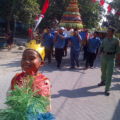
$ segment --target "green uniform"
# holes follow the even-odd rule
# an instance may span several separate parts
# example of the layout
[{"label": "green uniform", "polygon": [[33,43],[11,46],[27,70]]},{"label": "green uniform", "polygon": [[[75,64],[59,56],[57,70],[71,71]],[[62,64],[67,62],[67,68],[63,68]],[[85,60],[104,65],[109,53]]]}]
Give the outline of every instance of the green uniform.
[{"label": "green uniform", "polygon": [[115,54],[120,52],[119,41],[119,40],[113,37],[112,39],[108,39],[107,36],[103,41],[100,47],[101,50],[103,54],[102,53],[101,66],[101,70],[102,74],[101,77],[101,82],[105,82],[106,86],[105,90],[108,91],[109,91],[111,84],[113,71],[115,60]]}]

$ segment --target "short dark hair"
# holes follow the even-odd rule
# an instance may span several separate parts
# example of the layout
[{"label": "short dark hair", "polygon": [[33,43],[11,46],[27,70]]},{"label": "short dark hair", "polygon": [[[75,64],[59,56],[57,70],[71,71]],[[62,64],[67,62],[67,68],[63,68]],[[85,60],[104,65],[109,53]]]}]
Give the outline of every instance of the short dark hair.
[{"label": "short dark hair", "polygon": [[93,32],[98,35],[98,31]]},{"label": "short dark hair", "polygon": [[47,28],[47,29],[51,29],[49,25]]},{"label": "short dark hair", "polygon": [[75,28],[74,31],[77,31],[79,29]]}]

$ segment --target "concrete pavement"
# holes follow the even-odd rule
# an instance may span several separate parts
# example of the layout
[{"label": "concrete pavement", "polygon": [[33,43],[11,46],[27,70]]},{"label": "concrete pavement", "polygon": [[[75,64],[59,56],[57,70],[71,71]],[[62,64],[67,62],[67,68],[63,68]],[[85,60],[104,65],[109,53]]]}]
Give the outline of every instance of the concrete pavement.
[{"label": "concrete pavement", "polygon": [[[69,59],[69,54],[63,61],[61,70],[56,68],[56,63],[54,59],[53,60],[51,64],[46,63],[44,67],[39,70],[50,79],[52,83],[52,111],[55,115],[57,120],[120,120],[120,69],[116,68],[113,76],[113,80],[111,88],[111,93],[109,97],[104,96],[104,87],[97,87],[97,85],[100,81],[101,72],[100,71],[100,62],[98,59],[95,63],[95,68],[93,69],[83,70],[84,63],[81,57],[80,62],[80,67],[75,70],[70,70],[69,67],[70,62]],[[0,51],[0,108],[4,108],[6,106],[3,104],[5,101],[6,91],[7,91],[10,85],[11,78],[16,74],[14,73],[21,71],[20,65],[20,61],[22,52],[16,47],[9,51],[5,49]]]}]

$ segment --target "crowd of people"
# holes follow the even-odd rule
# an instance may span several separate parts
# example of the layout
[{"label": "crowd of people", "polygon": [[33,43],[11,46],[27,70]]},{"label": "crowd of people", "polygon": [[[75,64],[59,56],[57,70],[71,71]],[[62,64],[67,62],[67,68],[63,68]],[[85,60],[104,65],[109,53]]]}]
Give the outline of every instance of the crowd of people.
[{"label": "crowd of people", "polygon": [[[109,95],[109,91],[112,79],[113,70],[115,61],[115,55],[120,52],[119,40],[114,37],[115,29],[114,29],[111,27],[109,27],[107,32],[103,34],[104,33],[101,34],[100,32],[96,31],[91,35],[88,30],[83,31],[79,31],[78,29],[67,28],[61,27],[57,28],[53,28],[47,27],[47,28],[43,30],[42,34],[39,34],[39,33],[38,29],[34,34],[32,31],[32,27],[29,31],[29,35],[28,42],[29,42],[33,39],[35,39],[37,43],[39,43],[43,46],[45,47],[45,58],[44,60],[49,63],[51,63],[52,57],[55,57],[56,61],[56,64],[57,68],[61,68],[61,64],[63,59],[63,57],[67,56],[67,49],[70,48],[70,68],[73,69],[80,66],[79,61],[80,52],[82,51],[84,52],[83,57],[84,62],[85,60],[85,69],[91,68],[92,70],[94,67],[94,62],[97,56],[100,58],[100,54],[102,54],[101,65],[101,71],[102,73],[101,78],[101,82],[97,85],[100,86],[106,85],[105,90],[105,94],[108,95]],[[13,42],[13,34],[11,30],[8,35],[6,37],[8,45],[8,49],[11,49]]]},{"label": "crowd of people", "polygon": [[[47,59],[49,64],[51,61],[51,56],[54,55],[56,60],[57,66],[59,68],[61,67],[62,59],[62,57],[67,55],[67,47],[70,47],[70,54],[71,66],[70,68],[74,69],[76,66],[79,67],[79,57],[81,49],[85,50],[84,51],[84,59],[86,62],[85,67],[87,70],[90,66],[92,69],[97,55],[98,55],[99,58],[102,53],[101,62],[101,81],[98,85],[98,87],[103,86],[105,86],[105,90],[104,94],[107,96],[111,95],[110,94],[110,88],[112,80],[112,77],[115,59],[115,55],[120,52],[120,43],[118,39],[114,37],[115,29],[111,27],[109,27],[105,37],[103,40],[98,36],[98,32],[96,30],[92,36],[89,35],[88,31],[86,31],[86,35],[83,37],[78,29],[66,29],[63,27],[58,28],[60,29],[55,30],[48,27],[47,27],[40,37],[38,35],[37,36],[38,32],[37,30],[36,37],[35,35],[33,36],[36,41],[34,39],[34,46],[29,42],[26,48],[23,53],[21,63],[22,72],[21,73],[17,73],[13,78],[11,82],[11,90],[16,90],[17,86],[22,90],[25,90],[28,86],[28,88],[32,93],[33,91],[33,96],[35,101],[31,104],[33,106],[40,102],[43,107],[43,112],[41,108],[41,107],[35,109],[33,108],[24,112],[28,112],[27,116],[29,119],[30,115],[35,119],[36,117],[41,118],[48,118],[51,120],[55,120],[54,116],[50,113],[51,109],[50,98],[51,100],[51,85],[50,80],[41,73],[38,73],[40,67],[44,65],[44,60]],[[37,100],[38,97],[41,98],[41,101]],[[55,48],[55,51],[53,55],[53,52],[53,48]],[[37,110],[37,114],[33,111]],[[9,36],[11,37],[12,32]],[[13,105],[11,108],[14,109]],[[31,107],[31,106],[27,106],[28,108]],[[27,91],[27,92],[29,96],[29,92]],[[33,39],[32,37],[30,41]],[[11,43],[11,41],[8,42]],[[15,96],[17,95],[16,93]]]},{"label": "crowd of people", "polygon": [[[54,56],[56,60],[57,66],[59,69],[61,66],[63,56],[67,56],[67,50],[70,46],[70,59],[71,63],[70,64],[70,68],[74,69],[76,66],[79,67],[79,61],[80,51],[84,50],[84,59],[86,62],[85,67],[86,69],[90,67],[91,68],[93,68],[93,65],[98,52],[99,46],[100,48],[101,40],[99,36],[97,31],[95,31],[92,35],[91,37],[90,33],[86,30],[82,31],[82,32],[77,29],[66,28],[62,27],[52,29],[49,27],[47,27],[39,37],[39,34],[35,35],[35,39],[44,46],[45,46],[45,55],[46,53],[45,60],[49,63],[51,63],[51,57]],[[31,37],[31,41],[33,38],[34,37]]]},{"label": "crowd of people", "polygon": [[38,36],[38,41],[43,45],[41,46],[45,46],[45,60],[48,60],[48,63],[51,63],[51,56],[54,56],[56,60],[57,66],[59,69],[61,66],[63,56],[66,56],[67,54],[67,48],[70,47],[70,59],[71,63],[70,64],[70,68],[73,69],[80,66],[79,64],[79,60],[80,52],[83,51],[84,51],[83,58],[84,61],[85,59],[85,69],[91,68],[92,70],[94,66],[94,62],[97,56],[100,58],[100,54],[102,54],[101,65],[101,70],[102,74],[101,77],[101,81],[98,85],[98,86],[102,86],[105,85],[105,95],[109,96],[107,95],[111,94],[109,93],[112,77],[115,59],[115,55],[120,52],[119,40],[114,37],[115,29],[111,27],[109,27],[107,32],[105,33],[101,33],[97,31],[94,31],[94,32],[91,36],[88,30],[85,30],[84,33],[85,33],[83,37],[83,30],[82,32],[77,29],[73,29],[61,27],[57,29],[52,29],[48,27],[43,31],[43,32],[40,38]]}]

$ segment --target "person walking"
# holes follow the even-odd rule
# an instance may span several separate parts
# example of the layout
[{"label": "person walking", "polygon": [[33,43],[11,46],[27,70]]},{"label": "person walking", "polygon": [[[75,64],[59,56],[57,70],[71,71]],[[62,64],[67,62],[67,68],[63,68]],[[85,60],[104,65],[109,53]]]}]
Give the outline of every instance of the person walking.
[{"label": "person walking", "polygon": [[54,37],[50,32],[50,27],[47,27],[47,29],[46,33],[43,34],[43,41],[42,39],[43,44],[45,47],[45,60],[47,58],[48,59],[48,63],[51,63],[51,60],[52,48]]},{"label": "person walking", "polygon": [[69,27],[65,29],[64,34],[66,35],[65,42],[64,52],[64,56],[67,56],[67,49],[68,45],[69,37],[71,37],[71,33],[73,32],[71,28],[70,29]]},{"label": "person walking", "polygon": [[71,67],[73,69],[75,68],[75,64],[76,64],[78,68],[79,66],[79,57],[80,51],[81,47],[80,49],[80,44],[82,41],[78,31],[76,30],[78,29],[74,29],[74,35],[73,36],[69,38],[69,43],[71,47],[70,53]]},{"label": "person walking", "polygon": [[93,68],[94,63],[96,56],[97,50],[99,47],[101,43],[100,39],[98,39],[96,35],[97,35],[97,32],[94,32],[94,37],[90,38],[87,42],[87,53],[86,64],[85,68],[86,66],[86,70],[90,65],[90,68]]},{"label": "person walking", "polygon": [[55,53],[55,57],[57,62],[57,66],[59,69],[62,61],[62,58],[64,54],[65,38],[65,34],[63,33],[64,31],[64,27],[60,27],[59,31],[56,31],[55,39],[54,39]]},{"label": "person walking", "polygon": [[10,30],[7,35],[6,37],[7,41],[7,44],[8,50],[11,50],[14,40],[13,37],[13,31]]},{"label": "person walking", "polygon": [[119,44],[120,46],[119,42],[120,43],[118,39],[114,37],[115,29],[113,27],[109,27],[107,33],[107,37],[103,39],[103,41],[100,47],[100,51],[99,56],[101,52],[102,53],[101,66],[101,74],[102,72],[101,78],[101,82],[97,85],[100,86],[104,86],[105,84],[105,95],[108,96],[109,96],[110,92],[109,92],[111,84],[113,71],[115,60],[115,54],[120,52],[120,48]]}]

